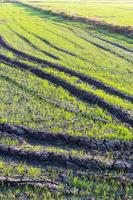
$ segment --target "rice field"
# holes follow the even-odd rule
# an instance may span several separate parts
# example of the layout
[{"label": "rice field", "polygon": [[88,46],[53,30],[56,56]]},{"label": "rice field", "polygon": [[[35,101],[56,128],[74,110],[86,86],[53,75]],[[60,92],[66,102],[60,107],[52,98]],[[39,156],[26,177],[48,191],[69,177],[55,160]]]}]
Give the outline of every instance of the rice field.
[{"label": "rice field", "polygon": [[[66,19],[61,15],[54,14],[54,9],[58,8],[62,10],[62,1],[48,1],[43,3],[45,8],[38,9],[43,2],[26,2],[1,2],[0,5],[0,199],[41,199],[45,200],[59,199],[64,200],[68,199],[73,200],[101,199],[122,200],[120,199],[132,200],[133,196],[133,79],[133,42],[132,37],[128,37],[123,34],[113,33],[95,26],[77,21]],[[123,25],[132,25],[132,17],[127,24],[128,14],[120,21],[121,13],[116,22]],[[75,8],[79,14],[91,17],[91,12],[88,16],[82,6]],[[76,4],[74,0],[65,10],[73,7]],[[104,11],[99,7],[99,16]],[[50,8],[53,13],[46,10]],[[130,3],[125,5],[129,8]]]}]

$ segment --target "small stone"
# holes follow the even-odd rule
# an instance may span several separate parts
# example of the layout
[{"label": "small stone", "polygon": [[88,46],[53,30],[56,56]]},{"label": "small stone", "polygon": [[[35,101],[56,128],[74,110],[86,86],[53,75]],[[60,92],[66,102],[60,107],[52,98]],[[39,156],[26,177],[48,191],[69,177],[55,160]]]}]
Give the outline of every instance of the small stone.
[{"label": "small stone", "polygon": [[133,182],[133,173],[127,173],[126,176],[126,178],[128,178],[132,180]]},{"label": "small stone", "polygon": [[117,169],[127,169],[125,168],[131,169],[132,167],[133,166],[129,163],[125,161],[116,161],[114,165],[114,168]]},{"label": "small stone", "polygon": [[118,140],[113,140],[111,141],[107,142],[109,143],[105,143],[107,144],[107,148],[108,148],[111,149],[109,148],[119,150],[120,145],[120,141]]}]

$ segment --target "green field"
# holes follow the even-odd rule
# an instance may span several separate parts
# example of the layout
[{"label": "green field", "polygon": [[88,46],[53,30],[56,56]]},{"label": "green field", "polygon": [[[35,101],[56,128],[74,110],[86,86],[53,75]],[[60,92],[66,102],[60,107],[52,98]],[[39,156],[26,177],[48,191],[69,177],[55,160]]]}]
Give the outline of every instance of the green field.
[{"label": "green field", "polygon": [[[104,199],[119,200],[124,199],[131,200],[133,197],[133,181],[132,177],[133,171],[133,81],[133,39],[122,34],[115,33],[87,24],[72,20],[64,19],[62,15],[55,15],[54,11],[63,11],[73,14],[76,9],[76,14],[88,17],[99,17],[99,19],[110,23],[129,26],[133,24],[132,15],[133,4],[129,3],[91,3],[80,1],[81,5],[75,1],[71,2],[67,1],[68,6],[64,7],[64,1],[57,1],[37,2],[30,1],[27,5],[22,3],[0,3],[0,122],[0,199],[62,199],[84,200],[91,199]],[[52,9],[53,13],[46,10]],[[107,8],[102,9],[104,4]]]},{"label": "green field", "polygon": [[[131,0],[124,1],[114,0],[96,0],[85,0],[87,1],[81,0],[65,0],[67,1],[61,0],[46,0],[48,1],[41,0],[43,1],[38,0],[36,1],[28,0],[28,3],[34,6],[36,6],[42,9],[55,11],[58,12],[64,12],[69,14],[70,15],[76,15],[84,17],[88,17],[116,25],[131,26],[133,26],[133,1]],[[23,2],[27,2],[27,0],[22,0]]]}]

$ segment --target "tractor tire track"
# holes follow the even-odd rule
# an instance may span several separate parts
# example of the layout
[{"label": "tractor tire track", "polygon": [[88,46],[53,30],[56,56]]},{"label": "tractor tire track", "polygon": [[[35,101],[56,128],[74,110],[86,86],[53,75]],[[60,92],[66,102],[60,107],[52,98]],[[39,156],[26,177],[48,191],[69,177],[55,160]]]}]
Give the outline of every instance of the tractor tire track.
[{"label": "tractor tire track", "polygon": [[71,56],[77,57],[78,56],[74,53],[64,49],[56,46],[57,45],[52,44],[51,42],[46,39],[41,37],[42,36],[39,36],[36,34],[32,32],[28,31],[27,32],[40,40],[47,45],[55,49],[56,50],[60,51],[67,54]]},{"label": "tractor tire track", "polygon": [[7,27],[8,28],[21,39],[25,42],[30,46],[36,50],[48,56],[49,57],[50,57],[56,60],[60,60],[58,59],[60,58],[50,53],[48,53],[48,52],[41,49],[35,45],[29,40],[25,37],[20,34],[12,29],[8,24]]},{"label": "tractor tire track", "polygon": [[8,123],[0,123],[0,131],[4,133],[5,132],[11,135],[16,135],[16,136],[28,139],[33,139],[37,141],[42,141],[40,142],[48,143],[52,145],[59,144],[59,143],[63,146],[69,146],[69,148],[75,148],[79,149],[80,148],[86,150],[84,151],[89,151],[94,150],[104,152],[110,151],[113,152],[117,151],[121,152],[126,151],[133,151],[133,142],[114,139],[115,140],[107,139],[98,139],[82,136],[76,136],[60,133],[53,133],[39,130],[35,130],[24,126],[22,125],[12,125]]},{"label": "tractor tire track", "polygon": [[53,44],[47,40],[35,34],[33,34],[34,36],[49,46],[57,50],[67,54],[71,56],[78,57],[77,55],[72,52],[66,50],[58,47]]},{"label": "tractor tire track", "polygon": [[[90,43],[95,46],[102,49],[103,50],[108,51],[116,55],[117,56],[122,58],[130,62],[133,62],[133,61],[127,58],[126,58],[123,56],[117,53],[113,50],[109,48],[102,45],[98,44],[95,42],[94,42],[78,33],[78,30],[77,32],[72,28],[64,26],[64,28],[65,28],[72,32],[72,33],[76,35],[81,39],[85,41]],[[133,52],[133,50],[130,49],[124,46],[108,40],[102,38],[96,35],[89,33],[91,32],[85,32],[87,33],[95,38],[96,38],[107,43],[112,45],[116,47],[118,47],[129,52]]]},{"label": "tractor tire track", "polygon": [[82,57],[77,55],[72,52],[66,50],[58,47],[53,44],[47,40],[35,34],[30,32],[30,34],[31,34],[42,42],[51,47],[58,51],[65,53],[69,55],[80,59],[84,61],[89,61],[90,63],[90,61]]},{"label": "tractor tire track", "polygon": [[57,77],[43,71],[41,69],[35,68],[27,64],[19,62],[20,61],[13,60],[3,55],[0,55],[0,58],[2,62],[14,67],[17,68],[29,71],[30,72],[34,75],[42,79],[47,80],[56,85],[59,86],[68,91],[74,96],[87,103],[95,104],[103,109],[108,111],[110,114],[114,116],[122,122],[124,122],[128,124],[133,127],[133,119],[128,113],[117,106],[115,106],[112,104],[106,101],[98,96],[94,94],[78,88],[67,82],[62,79],[60,79]]},{"label": "tractor tire track", "polygon": [[[132,53],[133,51],[133,49],[129,49],[129,48],[121,44],[108,40],[101,37],[97,35],[93,34],[91,34],[93,37],[105,42],[119,48],[121,48],[121,49]],[[89,34],[90,34],[90,33],[89,32]]]},{"label": "tractor tire track", "polygon": [[74,33],[78,35],[76,36],[78,36],[85,41],[88,42],[93,45],[99,48],[99,49],[103,49],[102,50],[110,52],[110,53],[115,55],[116,56],[125,60],[131,63],[133,63],[133,60],[130,59],[125,57],[126,56],[121,55],[113,50],[109,48],[95,42],[83,36],[77,32],[76,32],[73,30]]},{"label": "tractor tire track", "polygon": [[[95,38],[96,38],[107,43],[119,48],[121,48],[121,49],[129,52],[133,52],[133,49],[131,49],[119,43],[114,42],[107,39],[104,39],[104,38],[97,35],[89,32],[88,30],[87,33]],[[68,30],[74,33],[74,34],[78,34],[76,33],[75,33],[74,29],[61,23],[56,23],[58,22],[54,23],[53,21],[53,25],[54,24],[57,26],[63,27]]]},{"label": "tractor tire track", "polygon": [[[48,32],[53,34],[67,41],[77,47],[81,49],[84,49],[82,46],[72,40],[71,40],[64,36],[59,34],[60,33],[55,32],[52,30],[45,27],[45,30],[48,31]],[[31,32],[27,30],[19,23],[18,22],[14,17],[13,18],[11,14],[11,17],[13,20],[17,25],[17,26],[26,32],[31,33]]]},{"label": "tractor tire track", "polygon": [[4,40],[0,35],[0,46],[10,51],[11,51],[24,59],[26,59],[32,62],[38,63],[38,64],[46,66],[46,65],[57,70],[61,71],[70,75],[73,76],[77,77],[84,82],[88,83],[95,86],[96,88],[101,89],[110,94],[115,95],[119,97],[127,100],[132,102],[133,104],[133,96],[127,94],[112,87],[100,81],[88,76],[72,70],[70,69],[57,64],[53,63],[50,62],[36,57],[20,51],[12,47],[7,43]]},{"label": "tractor tire track", "polygon": [[[85,112],[84,112],[80,109],[78,108],[80,107],[74,106],[70,101],[70,105],[59,100],[55,99],[54,100],[46,96],[42,95],[41,94],[36,92],[36,91],[29,89],[23,85],[17,82],[13,79],[12,80],[9,76],[1,75],[0,74],[0,78],[1,78],[6,81],[10,82],[10,84],[12,84],[19,88],[19,89],[23,90],[28,94],[32,95],[33,96],[39,100],[44,101],[55,106],[63,109],[68,112],[77,114],[81,114],[83,117],[87,117],[87,119],[90,115],[89,113]],[[109,121],[103,118],[98,117],[94,116],[91,116],[91,118],[95,121],[101,122],[105,124],[109,123]],[[34,122],[43,122],[47,120],[39,120],[41,119],[37,120],[37,121],[35,120]],[[30,123],[32,121],[25,121]],[[49,119],[48,120],[48,121],[53,119],[51,118]]]},{"label": "tractor tire track", "polygon": [[[87,118],[91,115],[88,113],[84,112],[80,109],[78,108],[80,107],[75,106],[70,103],[70,105],[62,102],[62,101],[54,99],[54,100],[46,96],[42,95],[41,94],[36,92],[36,91],[29,89],[23,85],[17,82],[13,79],[12,80],[9,76],[1,75],[0,74],[0,78],[1,78],[6,81],[10,82],[10,84],[12,84],[16,86],[18,88],[25,91],[26,93],[31,95],[38,99],[39,100],[44,101],[55,106],[63,109],[68,112],[77,114],[81,114],[82,116],[86,118],[87,116]],[[101,122],[105,124],[109,123],[109,121],[103,118],[92,116],[90,117],[95,121]],[[38,120],[34,120],[34,122],[40,123],[45,121],[47,120],[44,120],[39,119]],[[51,120],[54,118],[52,118],[48,119],[47,121]],[[29,123],[32,121],[25,121]]]},{"label": "tractor tire track", "polygon": [[93,158],[95,157],[89,158],[84,157],[80,158],[75,156],[61,154],[53,152],[45,151],[37,152],[39,151],[24,150],[13,146],[9,146],[1,144],[0,145],[0,154],[3,156],[11,156],[30,162],[37,162],[38,164],[51,165],[68,168],[75,169],[81,169],[88,170],[86,169],[95,170],[123,170],[129,172],[133,170],[133,165],[130,161],[120,160],[110,160],[110,162],[104,162],[99,159]]},{"label": "tractor tire track", "polygon": [[[86,59],[82,57],[77,55],[74,53],[64,49],[60,48],[53,44],[49,41],[45,39],[30,31],[25,30],[25,29],[18,25],[20,28],[29,34],[35,37],[40,40],[40,41],[44,43],[50,47],[53,48],[58,51],[65,53],[69,55],[80,59],[84,61],[88,61]],[[34,45],[26,38],[25,37],[20,35],[20,34],[16,32],[8,25],[7,26],[8,28],[17,35],[31,46],[36,49],[40,51],[45,54],[48,52],[43,52],[43,50],[42,50],[39,48],[38,48]],[[59,58],[53,55],[52,55],[54,59],[58,59],[59,61]]]}]

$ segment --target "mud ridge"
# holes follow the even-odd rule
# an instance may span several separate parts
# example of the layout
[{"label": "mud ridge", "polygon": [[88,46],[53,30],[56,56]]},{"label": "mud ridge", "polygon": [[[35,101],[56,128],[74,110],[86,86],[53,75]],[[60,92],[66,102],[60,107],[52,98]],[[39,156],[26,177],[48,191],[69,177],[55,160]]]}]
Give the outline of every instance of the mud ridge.
[{"label": "mud ridge", "polygon": [[26,185],[36,187],[41,187],[41,188],[45,187],[51,191],[53,192],[57,190],[59,185],[59,183],[51,181],[51,180],[44,179],[30,178],[18,176],[13,177],[7,176],[0,176],[0,183],[3,187],[3,185],[16,186],[22,186]]},{"label": "mud ridge", "polygon": [[13,146],[9,146],[1,144],[0,145],[0,154],[3,156],[11,156],[19,158],[26,161],[33,162],[35,161],[41,164],[48,165],[60,166],[62,167],[74,169],[81,169],[88,170],[86,169],[99,170],[123,170],[129,172],[133,170],[133,164],[127,161],[123,160],[111,160],[111,161],[107,163],[100,160],[98,160],[92,157],[93,158],[88,158],[84,157],[80,158],[75,156],[61,154],[53,152],[45,151],[38,151],[24,150]]},{"label": "mud ridge", "polygon": [[72,76],[73,76],[77,77],[83,81],[95,86],[96,87],[99,89],[101,89],[110,94],[112,94],[124,99],[125,99],[132,102],[133,104],[133,96],[127,94],[112,87],[100,81],[88,76],[72,70],[64,67],[60,65],[54,63],[48,62],[50,61],[43,60],[34,56],[27,54],[16,49],[12,47],[4,41],[4,40],[0,35],[0,45],[4,48],[9,50],[21,57],[25,59],[27,59],[32,62],[37,62],[39,64],[46,66],[46,65],[50,67],[58,70],[68,74]]},{"label": "mud ridge", "polygon": [[95,150],[104,152],[109,151],[126,151],[133,150],[133,142],[129,141],[117,140],[118,139],[113,140],[105,139],[99,139],[91,138],[83,136],[76,136],[60,133],[53,133],[39,130],[35,130],[24,126],[22,125],[13,125],[6,123],[0,123],[0,131],[6,132],[9,134],[15,134],[15,135],[29,139],[33,139],[33,138],[37,141],[41,141],[45,143],[56,144],[60,143],[63,145],[70,146],[68,147],[75,148],[81,148],[87,150]]}]

